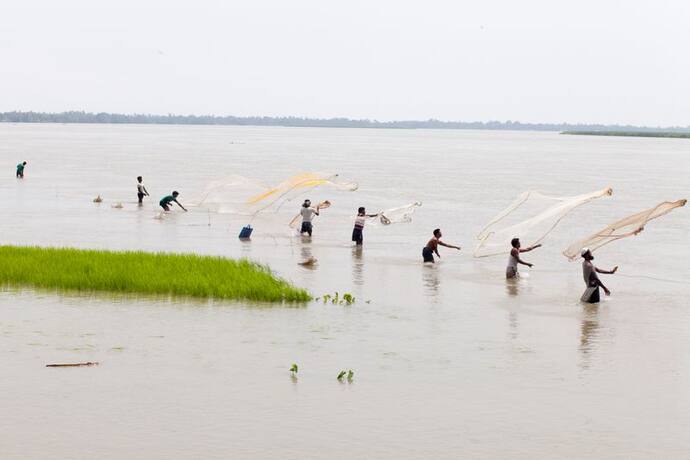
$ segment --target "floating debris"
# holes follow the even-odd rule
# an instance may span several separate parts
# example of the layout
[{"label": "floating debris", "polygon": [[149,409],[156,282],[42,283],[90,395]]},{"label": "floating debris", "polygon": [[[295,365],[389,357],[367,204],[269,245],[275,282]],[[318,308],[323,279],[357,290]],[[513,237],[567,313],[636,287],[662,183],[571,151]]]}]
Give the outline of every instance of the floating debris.
[{"label": "floating debris", "polygon": [[46,367],[77,367],[90,366],[94,366],[99,365],[99,362],[86,362],[82,363],[65,363],[51,364],[47,364]]},{"label": "floating debris", "polygon": [[313,266],[319,261],[314,257],[313,256],[303,261],[298,263],[298,265],[305,266]]}]

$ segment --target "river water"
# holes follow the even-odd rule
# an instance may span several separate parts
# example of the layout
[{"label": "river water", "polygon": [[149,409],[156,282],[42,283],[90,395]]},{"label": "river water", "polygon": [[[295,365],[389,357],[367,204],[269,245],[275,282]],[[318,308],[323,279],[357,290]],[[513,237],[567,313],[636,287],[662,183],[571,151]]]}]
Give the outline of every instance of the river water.
[{"label": "river water", "polygon": [[[265,305],[89,295],[10,289],[0,291],[0,408],[0,457],[4,459],[335,458],[687,458],[690,453],[690,262],[690,213],[683,208],[653,223],[641,236],[614,243],[596,253],[599,266],[621,265],[619,273],[605,279],[614,295],[596,307],[579,303],[583,287],[579,263],[569,263],[560,253],[570,241],[624,216],[663,201],[689,197],[690,147],[688,140],[563,136],[556,133],[231,127],[1,124],[0,243],[175,251],[246,257],[269,265],[278,274],[317,295],[352,292],[356,304]],[[276,213],[255,219],[253,241],[244,244],[236,237],[246,218],[194,209],[156,219],[158,198],[176,189],[183,205],[215,178],[234,173],[273,183],[303,171],[330,171],[361,186],[352,193],[317,188],[309,196],[314,202],[329,199],[334,203],[316,222],[312,241],[293,236],[285,225],[297,211],[297,202]],[[517,285],[505,284],[505,257],[472,259],[473,236],[520,192],[533,188],[565,196],[612,186],[615,196],[589,204],[568,216],[540,249],[524,257],[536,265]],[[354,250],[349,242],[354,211],[360,204],[374,211],[422,200],[411,224],[366,228],[364,249]],[[436,227],[442,228],[446,241],[463,245],[461,252],[441,248],[442,261],[432,267],[422,265],[420,250]],[[142,175],[152,196],[141,209],[136,205],[135,176]],[[99,361],[98,367],[54,369],[46,363]],[[340,383],[334,378],[340,370],[353,369],[354,381]],[[14,166],[28,160],[24,181],[14,180]],[[313,268],[297,265],[310,256],[319,260]],[[293,362],[300,366],[296,379],[287,371]],[[99,206],[91,201],[98,193],[105,199]]]}]

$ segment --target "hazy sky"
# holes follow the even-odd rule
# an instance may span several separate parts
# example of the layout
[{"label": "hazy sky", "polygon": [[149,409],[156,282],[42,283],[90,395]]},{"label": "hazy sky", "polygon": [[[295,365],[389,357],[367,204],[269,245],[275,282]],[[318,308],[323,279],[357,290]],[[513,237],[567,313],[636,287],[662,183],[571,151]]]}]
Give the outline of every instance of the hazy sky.
[{"label": "hazy sky", "polygon": [[4,0],[0,6],[0,110],[64,111],[72,110],[190,114],[281,115],[390,119],[499,120],[622,123],[654,125],[690,125],[690,3],[686,0],[511,1],[299,0],[189,0]]}]

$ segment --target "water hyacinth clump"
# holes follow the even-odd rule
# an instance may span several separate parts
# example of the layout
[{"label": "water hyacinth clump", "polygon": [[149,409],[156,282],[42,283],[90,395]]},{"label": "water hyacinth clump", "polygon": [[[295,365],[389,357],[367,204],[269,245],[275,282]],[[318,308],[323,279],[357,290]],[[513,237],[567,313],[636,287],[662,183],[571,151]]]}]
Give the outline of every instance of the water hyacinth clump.
[{"label": "water hyacinth clump", "polygon": [[60,289],[78,291],[101,291],[122,293],[193,297],[198,298],[276,302],[303,302],[311,299],[309,293],[273,275],[268,268],[244,259],[236,260],[221,257],[186,254],[154,253],[138,251],[113,251],[34,247],[0,246],[0,283],[11,286],[22,286],[46,289]]}]

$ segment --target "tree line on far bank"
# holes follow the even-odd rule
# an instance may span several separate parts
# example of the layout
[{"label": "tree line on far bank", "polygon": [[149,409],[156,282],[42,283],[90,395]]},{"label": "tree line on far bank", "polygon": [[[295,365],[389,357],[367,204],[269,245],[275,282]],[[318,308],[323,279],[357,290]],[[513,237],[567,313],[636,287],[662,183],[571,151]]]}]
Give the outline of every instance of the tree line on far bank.
[{"label": "tree line on far bank", "polygon": [[54,113],[23,111],[0,112],[0,122],[29,123],[147,124],[215,125],[306,127],[352,128],[411,129],[466,129],[491,130],[563,131],[615,131],[638,132],[690,132],[690,127],[645,127],[626,125],[527,123],[516,121],[506,121],[468,122],[435,120],[381,121],[365,119],[329,118],[280,117],[193,115],[164,115],[142,114],[95,113],[82,111],[71,111]]}]

